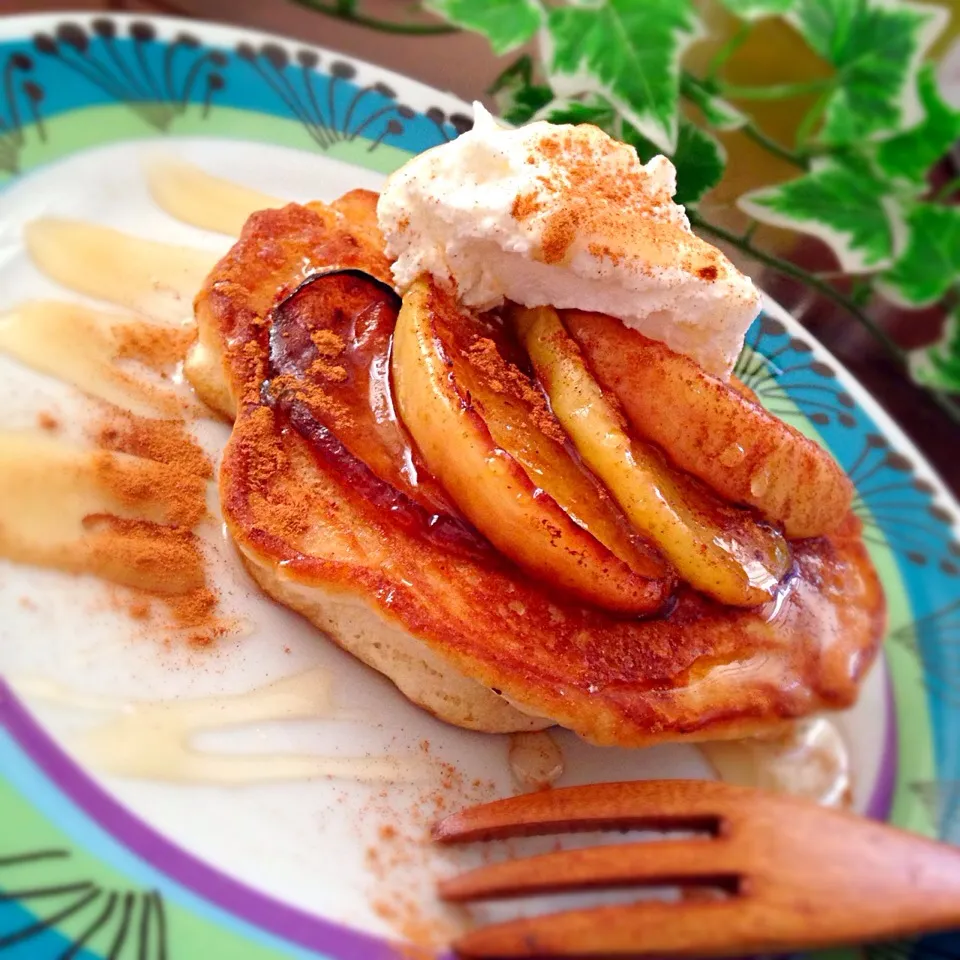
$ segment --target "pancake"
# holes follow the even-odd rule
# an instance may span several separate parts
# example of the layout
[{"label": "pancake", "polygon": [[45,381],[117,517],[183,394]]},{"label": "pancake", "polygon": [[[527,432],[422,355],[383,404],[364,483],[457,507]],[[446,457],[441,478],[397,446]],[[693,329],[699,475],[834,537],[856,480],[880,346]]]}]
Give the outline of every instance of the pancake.
[{"label": "pancake", "polygon": [[476,532],[425,469],[393,411],[389,379],[390,334],[398,307],[373,217],[376,195],[356,191],[329,207],[293,205],[252,215],[236,245],[213,270],[196,300],[199,339],[185,370],[203,400],[235,422],[219,475],[224,519],[248,570],[266,593],[302,614],[344,648],[391,679],[406,697],[448,722],[489,733],[537,729],[556,722],[597,744],[640,746],[669,740],[738,737],[767,731],[817,710],[849,707],[878,649],[885,622],[884,596],[851,516],[830,536],[794,542],[794,567],[772,602],[750,610],[724,607],[681,585],[668,612],[648,620],[619,616],[574,602],[519,570]]}]

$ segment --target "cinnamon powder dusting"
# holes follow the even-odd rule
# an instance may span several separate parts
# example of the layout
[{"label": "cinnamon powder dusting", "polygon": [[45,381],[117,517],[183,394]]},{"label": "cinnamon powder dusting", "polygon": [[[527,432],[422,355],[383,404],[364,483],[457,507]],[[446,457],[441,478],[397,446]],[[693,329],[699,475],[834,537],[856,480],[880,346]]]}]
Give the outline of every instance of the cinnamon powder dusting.
[{"label": "cinnamon powder dusting", "polygon": [[335,383],[341,383],[347,380],[347,371],[343,366],[332,364],[323,357],[318,357],[310,366],[307,371],[309,375]]},{"label": "cinnamon powder dusting", "polygon": [[492,339],[477,336],[467,347],[466,354],[473,366],[485,375],[487,384],[493,391],[513,396],[525,406],[535,427],[542,433],[559,444],[565,444],[567,439],[559,423],[547,406],[544,396],[516,366],[504,360]]},{"label": "cinnamon powder dusting", "polygon": [[542,209],[542,205],[537,198],[537,194],[532,192],[517,195],[512,203],[511,214],[513,218],[519,221],[527,219]]},{"label": "cinnamon powder dusting", "polygon": [[538,138],[527,162],[547,164],[549,174],[536,177],[541,188],[516,195],[510,212],[519,223],[537,216],[541,217],[539,259],[548,265],[567,262],[579,237],[592,257],[618,263],[626,256],[637,269],[680,264],[685,270],[709,281],[717,278],[724,264],[719,254],[688,231],[673,201],[667,181],[640,167],[629,151],[591,125],[582,123],[572,133],[569,129],[546,133]]},{"label": "cinnamon powder dusting", "polygon": [[317,351],[318,356],[309,367],[307,372],[311,376],[335,383],[341,383],[347,380],[347,372],[344,367],[333,362],[345,352],[346,345],[342,337],[330,329],[321,329],[311,332],[311,339]]},{"label": "cinnamon powder dusting", "polygon": [[[218,596],[207,582],[206,561],[200,540],[192,529],[206,514],[207,485],[214,473],[208,456],[187,431],[185,422],[145,418],[111,407],[87,432],[102,452],[94,456],[98,479],[118,501],[133,510],[163,510],[164,523],[108,517],[88,518],[87,526],[93,539],[94,564],[100,568],[100,575],[128,588],[122,596],[115,590],[111,601],[133,620],[183,636],[191,645],[206,645],[229,631],[231,625],[218,615]],[[111,453],[125,453],[136,459],[119,459]]]},{"label": "cinnamon powder dusting", "polygon": [[[463,908],[440,905],[432,894],[439,877],[437,850],[430,833],[433,824],[452,811],[492,799],[495,793],[493,781],[468,780],[454,764],[437,760],[436,773],[419,791],[411,803],[394,806],[387,790],[379,791],[361,810],[361,822],[380,821],[373,840],[366,850],[366,865],[374,882],[370,902],[373,911],[407,942],[396,945],[404,955],[413,958],[436,958],[438,950],[446,947],[466,927],[468,916]],[[421,753],[430,754],[430,741],[420,743]]]},{"label": "cinnamon powder dusting", "polygon": [[244,419],[241,433],[235,430],[234,439],[241,451],[239,457],[248,467],[246,478],[252,489],[261,492],[265,491],[273,477],[286,466],[286,458],[278,432],[273,410],[266,406],[259,406]]},{"label": "cinnamon powder dusting", "polygon": [[203,449],[188,433],[183,422],[144,418],[125,411],[113,410],[107,414],[88,431],[90,437],[99,448],[125,453],[169,465],[182,475],[211,479],[213,475],[212,464]]},{"label": "cinnamon powder dusting", "polygon": [[326,377],[322,371],[328,368],[326,362],[321,359],[313,362],[307,373],[315,379],[300,378],[292,374],[283,374],[271,380],[271,389],[274,395],[278,397],[285,393],[308,405],[316,418],[322,422],[333,421],[345,425],[349,423],[349,412],[346,406],[316,380],[330,380],[334,382],[343,382],[347,377],[346,370],[341,367],[334,367],[333,376]]},{"label": "cinnamon powder dusting", "polygon": [[160,598],[177,598],[205,588],[204,562],[198,539],[190,530],[104,514],[87,517],[84,522],[92,558],[91,568],[101,576]]},{"label": "cinnamon powder dusting", "polygon": [[311,339],[317,350],[320,355],[328,359],[334,359],[342,354],[346,348],[346,344],[342,337],[332,330],[326,329],[318,329],[311,332]]},{"label": "cinnamon powder dusting", "polygon": [[129,508],[147,508],[158,503],[163,509],[166,522],[177,526],[192,527],[206,514],[206,479],[180,470],[175,466],[137,459],[123,460],[106,451],[94,455],[94,467],[99,483],[113,495],[118,502]]},{"label": "cinnamon powder dusting", "polygon": [[37,416],[37,424],[42,430],[50,432],[55,432],[60,429],[60,424],[59,420],[47,411],[41,411]]},{"label": "cinnamon powder dusting", "polygon": [[541,243],[541,254],[544,262],[548,264],[555,264],[561,262],[565,259],[567,252],[576,238],[582,219],[575,210],[561,210],[550,216],[545,223]]},{"label": "cinnamon powder dusting", "polygon": [[250,493],[249,502],[252,515],[257,518],[257,523],[266,529],[270,530],[287,542],[296,543],[310,530],[311,522],[309,515],[299,508],[281,491],[271,490],[269,497],[257,492]]},{"label": "cinnamon powder dusting", "polygon": [[118,326],[114,329],[117,340],[117,358],[138,360],[154,370],[173,366],[184,358],[187,350],[195,338],[196,332],[192,327],[174,328],[163,325],[137,322]]}]

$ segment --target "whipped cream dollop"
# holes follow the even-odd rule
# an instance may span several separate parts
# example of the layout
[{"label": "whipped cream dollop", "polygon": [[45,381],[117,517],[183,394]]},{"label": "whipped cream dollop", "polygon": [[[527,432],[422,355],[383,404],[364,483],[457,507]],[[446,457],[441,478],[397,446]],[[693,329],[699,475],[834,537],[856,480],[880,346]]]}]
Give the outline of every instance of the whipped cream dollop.
[{"label": "whipped cream dollop", "polygon": [[592,125],[555,125],[541,120],[513,130],[502,126],[477,102],[474,127],[456,139],[414,157],[387,179],[376,210],[398,289],[403,292],[423,273],[454,286],[463,305],[482,310],[497,307],[506,299],[528,306],[548,305],[602,312],[696,360],[709,372],[727,378],[742,347],[744,335],[761,307],[757,289],[721,252],[692,233],[683,207],[675,203],[676,173],[671,161],[659,155],[643,166],[634,148],[615,140]]}]

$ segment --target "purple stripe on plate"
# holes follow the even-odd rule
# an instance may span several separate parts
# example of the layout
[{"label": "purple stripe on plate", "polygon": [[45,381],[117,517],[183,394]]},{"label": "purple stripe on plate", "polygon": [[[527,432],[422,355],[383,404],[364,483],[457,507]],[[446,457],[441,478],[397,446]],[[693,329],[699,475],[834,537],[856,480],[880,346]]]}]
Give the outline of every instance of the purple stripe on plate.
[{"label": "purple stripe on plate", "polygon": [[[0,678],[0,720],[36,764],[61,791],[123,845],[182,886],[249,923],[270,932],[280,938],[339,960],[384,960],[398,956],[388,942],[316,917],[257,891],[233,879],[176,846],[115,801],[73,762],[35,721]],[[865,813],[872,818],[887,819],[891,810],[896,781],[898,742],[895,699],[889,670],[884,662],[886,722],[880,767]]]},{"label": "purple stripe on plate", "polygon": [[285,904],[225,875],[172,843],[115,801],[73,762],[40,727],[14,695],[4,681],[0,678],[0,720],[26,753],[57,787],[106,831],[131,851],[184,887],[249,923],[275,934],[279,938],[339,960],[386,960],[398,956],[386,941],[327,921]]},{"label": "purple stripe on plate", "polygon": [[897,778],[899,742],[897,724],[897,710],[892,679],[885,657],[882,662],[885,692],[884,702],[886,711],[884,739],[880,764],[871,795],[865,810],[865,816],[884,821],[888,820],[892,810]]}]

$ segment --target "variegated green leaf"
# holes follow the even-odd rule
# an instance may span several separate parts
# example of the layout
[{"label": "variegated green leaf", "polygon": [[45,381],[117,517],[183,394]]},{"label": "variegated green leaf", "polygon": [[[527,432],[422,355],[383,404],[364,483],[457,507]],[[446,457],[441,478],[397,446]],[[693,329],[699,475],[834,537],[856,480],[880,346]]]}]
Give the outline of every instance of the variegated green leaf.
[{"label": "variegated green leaf", "polygon": [[681,75],[680,87],[682,95],[699,108],[704,118],[709,125],[717,130],[726,131],[740,129],[748,122],[748,117],[726,100],[711,92],[704,83],[687,73]]},{"label": "variegated green leaf", "polygon": [[610,101],[639,132],[667,154],[675,150],[678,130],[679,66],[681,54],[701,31],[690,0],[603,0],[599,3],[579,1],[550,9],[541,39],[550,85],[558,96],[575,98],[585,94],[598,94]]},{"label": "variegated green leaf", "polygon": [[888,176],[913,183],[925,188],[929,170],[960,137],[960,113],[941,100],[933,64],[927,64],[921,69],[918,80],[919,95],[924,113],[923,121],[913,127],[878,144],[876,152],[877,163]]},{"label": "variegated green leaf", "polygon": [[617,115],[613,106],[602,98],[594,96],[581,100],[557,99],[552,101],[538,111],[535,118],[558,124],[571,124],[590,123],[613,134]]},{"label": "variegated green leaf", "polygon": [[[725,167],[725,155],[722,145],[710,134],[686,119],[681,119],[676,148],[671,157],[677,171],[677,191],[675,199],[679,204],[694,205],[721,180]],[[641,160],[645,163],[662,151],[630,125],[624,125],[622,132],[623,140],[635,147]]]},{"label": "variegated green leaf", "polygon": [[955,312],[948,319],[942,336],[937,342],[926,347],[911,351],[909,358],[909,367],[914,380],[921,385],[960,394],[960,319]]},{"label": "variegated green leaf", "polygon": [[542,108],[553,100],[553,94],[549,87],[532,83],[532,60],[528,54],[520,57],[498,76],[488,91],[493,98],[498,115],[509,124],[519,125],[527,122]]},{"label": "variegated green leaf", "polygon": [[936,205],[931,203],[917,203],[911,210],[907,220],[907,241],[902,252],[893,265],[880,279],[878,287],[890,299],[898,303],[918,307],[935,303],[955,284],[960,273],[960,208]]},{"label": "variegated green leaf", "polygon": [[538,112],[552,101],[552,91],[547,87],[538,85],[519,88],[515,93],[508,97],[497,97],[497,108],[499,116],[508,123],[514,125],[521,125],[535,118]]},{"label": "variegated green leaf", "polygon": [[483,34],[489,41],[495,53],[501,55],[522,45],[532,38],[542,21],[543,9],[536,0],[441,0],[424,0],[424,8],[463,28]]},{"label": "variegated green leaf", "polygon": [[771,16],[782,15],[791,10],[796,4],[798,0],[721,0],[722,5],[732,13],[744,20],[752,21]]},{"label": "variegated green leaf", "polygon": [[902,0],[798,0],[788,18],[815,51],[837,69],[836,81],[823,104],[823,123],[818,137],[822,142],[834,145],[852,144],[915,123],[921,116],[915,81],[918,68],[927,51],[947,22],[948,14],[944,8]]},{"label": "variegated green leaf", "polygon": [[814,161],[809,173],[780,185],[755,191],[740,198],[738,206],[757,220],[819,237],[832,248],[844,270],[855,273],[879,270],[889,265],[894,255],[895,238],[901,235],[901,216],[890,200],[888,186],[865,160],[855,157],[846,158],[830,157]]}]

